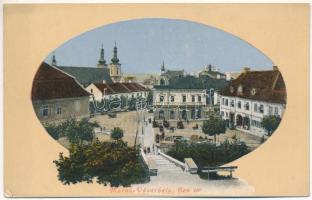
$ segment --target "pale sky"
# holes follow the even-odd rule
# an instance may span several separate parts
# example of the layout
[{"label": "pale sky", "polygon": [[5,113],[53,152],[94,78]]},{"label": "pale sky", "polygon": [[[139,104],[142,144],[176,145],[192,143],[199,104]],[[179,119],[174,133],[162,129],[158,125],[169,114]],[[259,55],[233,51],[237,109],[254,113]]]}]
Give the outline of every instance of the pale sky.
[{"label": "pale sky", "polygon": [[[113,53],[114,41],[116,41],[118,49],[118,55],[124,73],[156,73],[160,71],[162,61],[164,61],[166,69],[183,69],[188,72],[196,72],[203,68],[204,65],[211,64],[217,66],[222,72],[235,71],[240,71],[243,67],[248,66],[255,70],[272,69],[273,64],[271,60],[259,50],[243,40],[235,36],[218,29],[205,25],[183,20],[159,19],[141,19],[137,20],[124,21],[100,27],[84,33],[60,45],[55,51],[58,66],[75,66],[96,67],[100,54],[100,50],[102,43],[104,48],[106,61],[109,63]],[[51,63],[52,52],[44,61]]]}]

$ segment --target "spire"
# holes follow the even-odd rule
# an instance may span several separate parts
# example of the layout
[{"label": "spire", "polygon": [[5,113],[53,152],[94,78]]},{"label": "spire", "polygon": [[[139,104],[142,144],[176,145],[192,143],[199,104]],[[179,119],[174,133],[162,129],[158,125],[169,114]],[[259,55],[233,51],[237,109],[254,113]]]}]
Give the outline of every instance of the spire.
[{"label": "spire", "polygon": [[106,65],[106,62],[104,58],[104,52],[103,43],[101,47],[100,58],[98,62],[99,65]]},{"label": "spire", "polygon": [[115,44],[113,52],[114,54],[113,58],[111,60],[112,63],[115,64],[119,64],[119,60],[117,54],[117,49],[116,42],[115,40]]},{"label": "spire", "polygon": [[53,52],[52,60],[51,64],[53,65],[51,66],[57,66],[56,57],[55,56],[55,52]]},{"label": "spire", "polygon": [[164,62],[163,60],[161,68],[161,72],[165,72],[165,69]]}]

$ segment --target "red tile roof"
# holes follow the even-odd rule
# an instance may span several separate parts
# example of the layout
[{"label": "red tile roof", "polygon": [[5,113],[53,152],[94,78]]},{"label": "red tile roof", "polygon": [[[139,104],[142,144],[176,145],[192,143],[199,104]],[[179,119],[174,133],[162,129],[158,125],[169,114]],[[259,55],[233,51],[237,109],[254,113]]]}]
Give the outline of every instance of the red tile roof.
[{"label": "red tile roof", "polygon": [[[282,76],[279,70],[271,70],[269,71],[250,71],[243,73],[236,79],[231,81],[220,93],[221,95],[226,96],[232,96],[250,99],[270,102],[277,103],[281,103],[286,104],[286,89],[284,81]],[[240,86],[242,87],[242,92],[237,91]]]},{"label": "red tile roof", "polygon": [[137,92],[146,91],[147,89],[139,84],[137,83],[114,83],[112,84],[101,83],[97,84],[93,84],[103,93],[103,92],[106,87],[106,94],[110,94],[125,93]]},{"label": "red tile roof", "polygon": [[31,100],[45,100],[63,98],[71,98],[76,97],[89,96],[90,94],[81,87],[75,79],[71,76],[63,72],[58,69],[51,66],[44,62],[40,66],[35,76],[33,83],[31,95]]},{"label": "red tile roof", "polygon": [[103,83],[95,83],[94,85],[103,93],[105,89],[105,92],[107,95],[116,93],[112,88],[107,85],[109,84]]}]

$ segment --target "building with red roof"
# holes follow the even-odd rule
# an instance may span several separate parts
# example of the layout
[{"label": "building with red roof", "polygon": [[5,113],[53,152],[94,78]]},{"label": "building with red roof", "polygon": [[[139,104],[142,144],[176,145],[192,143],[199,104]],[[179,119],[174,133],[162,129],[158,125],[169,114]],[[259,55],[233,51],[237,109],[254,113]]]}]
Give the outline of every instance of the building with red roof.
[{"label": "building with red roof", "polygon": [[266,132],[261,126],[262,117],[273,115],[282,117],[286,106],[286,87],[282,76],[277,67],[273,67],[273,70],[263,71],[251,71],[247,68],[235,79],[229,82],[229,83],[224,89],[220,91],[220,113],[223,119],[229,120],[229,124],[234,126],[238,129],[251,133],[258,136],[263,136]]},{"label": "building with red roof", "polygon": [[93,83],[86,87],[86,89],[91,95],[90,99],[94,99],[99,102],[103,100],[104,99],[110,99],[123,97],[130,98],[136,98],[140,97],[142,98],[146,98],[148,94],[148,89],[145,88],[145,87],[138,83],[133,82],[125,83],[116,82],[116,83],[109,84],[105,83]]},{"label": "building with red roof", "polygon": [[89,98],[90,94],[79,84],[75,78],[69,75],[55,67],[51,66],[47,63],[43,62],[40,66],[34,78],[31,94],[31,99],[37,116],[41,122],[56,122],[68,119],[73,118],[79,119],[89,117]]}]

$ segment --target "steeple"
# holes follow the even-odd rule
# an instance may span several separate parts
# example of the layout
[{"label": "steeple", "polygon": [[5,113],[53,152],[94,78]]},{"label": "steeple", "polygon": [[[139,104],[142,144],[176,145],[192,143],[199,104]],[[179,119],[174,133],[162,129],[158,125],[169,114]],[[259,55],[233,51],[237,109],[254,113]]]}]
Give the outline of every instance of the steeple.
[{"label": "steeple", "polygon": [[165,73],[165,67],[164,62],[163,60],[161,67],[161,74]]},{"label": "steeple", "polygon": [[53,52],[52,60],[51,65],[53,66],[57,66],[56,57],[55,56],[55,52]]},{"label": "steeple", "polygon": [[106,60],[104,58],[104,52],[103,43],[101,47],[100,58],[98,62],[98,67],[102,67],[106,66]]},{"label": "steeple", "polygon": [[115,44],[113,52],[114,54],[113,58],[111,60],[112,63],[115,64],[119,64],[119,60],[117,54],[117,49],[116,42],[115,40]]}]

